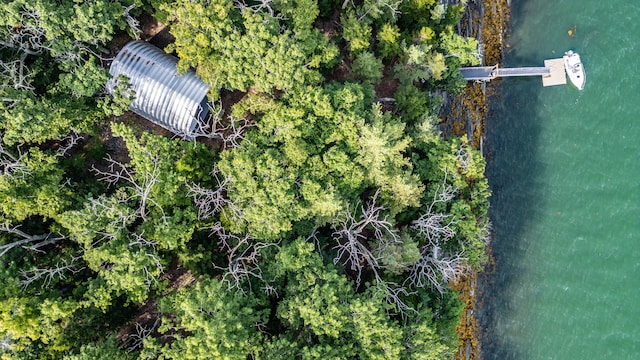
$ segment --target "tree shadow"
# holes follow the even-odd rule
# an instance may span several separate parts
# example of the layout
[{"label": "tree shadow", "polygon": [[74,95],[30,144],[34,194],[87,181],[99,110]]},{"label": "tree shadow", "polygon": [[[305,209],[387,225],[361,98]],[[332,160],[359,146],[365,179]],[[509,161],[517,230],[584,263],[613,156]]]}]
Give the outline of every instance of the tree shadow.
[{"label": "tree shadow", "polygon": [[[517,305],[512,296],[512,287],[516,286],[523,271],[522,260],[526,255],[529,244],[525,238],[525,232],[536,220],[536,211],[542,204],[542,190],[539,180],[544,167],[537,153],[541,127],[536,115],[542,86],[540,77],[525,78],[507,78],[494,85],[496,89],[496,96],[489,101],[489,112],[485,121],[487,142],[484,147],[487,158],[487,174],[492,192],[489,215],[493,224],[493,233],[491,247],[494,262],[478,277],[478,287],[479,293],[477,315],[481,329],[481,359],[519,359],[527,357],[518,346],[502,335],[497,326],[505,326],[503,319],[513,320]],[[509,50],[506,54],[506,66],[536,66],[538,59],[524,59],[519,57],[516,51]],[[512,6],[512,15],[517,18],[518,6]],[[513,336],[528,336],[524,333]]]}]

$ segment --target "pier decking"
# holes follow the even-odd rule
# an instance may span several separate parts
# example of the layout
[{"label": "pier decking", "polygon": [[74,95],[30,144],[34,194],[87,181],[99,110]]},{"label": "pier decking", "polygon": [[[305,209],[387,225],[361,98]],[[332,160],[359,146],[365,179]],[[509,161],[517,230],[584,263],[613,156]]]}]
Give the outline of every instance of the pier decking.
[{"label": "pier decking", "polygon": [[549,76],[542,76],[543,86],[563,85],[567,83],[565,66],[563,58],[559,58],[555,59],[549,59],[544,61],[545,66],[551,70]]},{"label": "pier decking", "polygon": [[549,86],[566,84],[566,75],[564,67],[563,58],[553,59],[545,60],[545,67],[529,67],[507,68],[499,68],[498,66],[470,67],[460,68],[463,77],[469,81],[489,81],[499,77],[512,77],[535,76],[542,76],[543,86]]},{"label": "pier decking", "polygon": [[509,77],[530,76],[542,76],[550,74],[550,68],[544,67],[524,67],[520,68],[497,68],[497,77]]}]

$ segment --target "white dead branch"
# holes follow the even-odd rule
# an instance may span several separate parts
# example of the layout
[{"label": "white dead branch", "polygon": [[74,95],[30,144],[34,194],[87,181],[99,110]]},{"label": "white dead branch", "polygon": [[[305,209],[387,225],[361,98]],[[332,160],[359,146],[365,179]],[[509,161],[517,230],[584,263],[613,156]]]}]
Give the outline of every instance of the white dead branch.
[{"label": "white dead branch", "polygon": [[95,166],[91,169],[99,176],[99,180],[107,182],[111,186],[121,182],[126,183],[125,187],[132,191],[129,200],[134,199],[138,201],[138,214],[145,221],[148,213],[147,209],[148,203],[156,206],[162,213],[164,219],[164,211],[160,205],[150,197],[154,185],[162,181],[160,178],[160,172],[159,168],[160,158],[158,154],[153,154],[146,152],[152,161],[153,167],[150,171],[144,172],[141,180],[136,179],[136,172],[127,168],[124,164],[108,156],[106,160],[108,163],[108,171],[98,170]]},{"label": "white dead branch", "polygon": [[79,267],[77,261],[82,259],[79,257],[73,257],[68,261],[65,259],[56,263],[54,267],[33,269],[31,270],[21,271],[22,280],[20,282],[24,289],[26,289],[35,282],[42,280],[42,288],[47,288],[56,277],[61,280],[67,279],[67,273],[75,274],[84,269],[83,265]]},{"label": "white dead branch", "polygon": [[1,245],[0,246],[0,257],[4,255],[9,251],[17,247],[21,247],[28,250],[39,252],[45,252],[41,249],[48,245],[50,245],[62,240],[66,239],[66,237],[59,234],[56,236],[52,233],[37,235],[31,235],[26,233],[19,229],[19,226],[11,226],[7,223],[0,224],[0,231],[17,236],[20,239]]},{"label": "white dead branch", "polygon": [[250,292],[252,287],[251,281],[247,281],[250,277],[256,279],[263,281],[266,285],[262,288],[268,293],[275,291],[266,280],[263,279],[263,273],[260,267],[261,250],[273,246],[278,247],[278,243],[253,242],[254,239],[248,234],[241,237],[225,231],[219,222],[210,229],[220,240],[219,245],[227,255],[227,267],[222,267],[214,264],[214,268],[224,271],[222,281],[227,284],[228,291],[235,290],[247,295],[247,291],[243,287],[246,281]]},{"label": "white dead branch", "polygon": [[334,264],[341,263],[356,273],[356,287],[360,286],[362,272],[365,268],[377,272],[381,267],[378,257],[369,249],[370,244],[367,240],[375,241],[379,243],[400,243],[401,241],[397,231],[386,217],[382,217],[382,212],[385,208],[376,204],[376,200],[380,192],[378,189],[366,207],[362,205],[360,218],[356,220],[356,215],[351,212],[343,213],[339,219],[334,220],[332,227],[334,231],[333,236],[334,240],[338,243],[334,248],[338,251],[337,255],[334,259]]},{"label": "white dead branch", "polygon": [[143,325],[138,322],[135,323],[135,333],[130,334],[127,338],[125,342],[125,347],[128,352],[133,352],[143,348],[143,344],[145,339],[154,333],[159,327],[161,323],[161,319],[158,317],[153,324],[149,325]]},{"label": "white dead branch", "polygon": [[9,150],[5,149],[3,142],[0,136],[0,175],[11,177],[26,178],[24,177],[32,172],[30,170],[23,160],[23,155],[18,147],[17,151],[19,153],[16,155],[12,154]]},{"label": "white dead branch", "polygon": [[245,140],[244,134],[247,129],[253,126],[250,121],[244,118],[237,119],[232,116],[228,116],[224,120],[222,104],[215,105],[209,104],[209,115],[204,117],[199,114],[195,117],[196,125],[193,131],[189,134],[178,134],[186,138],[205,138],[222,140],[224,148],[230,148],[239,147],[241,142]]},{"label": "white dead branch", "polygon": [[[413,287],[425,287],[430,286],[442,293],[450,281],[455,281],[464,273],[467,260],[462,251],[457,253],[447,253],[442,250],[443,245],[455,236],[454,221],[451,214],[435,212],[435,208],[438,204],[450,202],[458,192],[457,188],[447,183],[447,175],[446,170],[443,183],[437,188],[432,201],[426,213],[412,223],[411,227],[426,240],[426,244],[420,248],[422,258],[417,263],[411,266],[410,274],[406,281]],[[464,157],[465,152],[460,152],[459,156]]]},{"label": "white dead branch", "polygon": [[188,195],[192,197],[198,210],[198,216],[199,220],[207,219],[211,218],[225,208],[235,214],[239,215],[240,211],[226,196],[229,182],[219,171],[218,167],[214,167],[210,174],[215,180],[218,185],[216,189],[208,189],[194,183],[188,185],[189,190]]}]

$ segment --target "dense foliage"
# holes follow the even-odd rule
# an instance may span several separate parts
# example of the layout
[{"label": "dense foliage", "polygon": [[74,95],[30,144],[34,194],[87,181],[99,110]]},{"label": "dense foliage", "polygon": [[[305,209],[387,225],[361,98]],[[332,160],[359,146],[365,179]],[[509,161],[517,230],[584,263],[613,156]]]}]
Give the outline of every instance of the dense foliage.
[{"label": "dense foliage", "polygon": [[[153,0],[7,0],[0,4],[0,284],[0,356],[4,359],[56,358],[77,359],[315,359],[450,359],[457,347],[456,327],[463,305],[448,285],[469,269],[482,266],[488,230],[488,191],[482,156],[462,138],[444,139],[437,130],[440,91],[460,91],[465,85],[457,68],[477,62],[475,41],[454,33],[465,4],[446,6],[432,0],[338,2],[331,0],[195,0],[189,1]],[[110,42],[140,35],[138,15],[150,11],[167,23],[175,41],[168,49],[178,55],[180,72],[191,68],[211,86],[210,99],[215,103],[231,92],[242,93],[241,100],[216,106],[210,122],[223,130],[202,142],[188,142],[147,132],[136,118],[124,117],[128,96],[105,96]]]}]

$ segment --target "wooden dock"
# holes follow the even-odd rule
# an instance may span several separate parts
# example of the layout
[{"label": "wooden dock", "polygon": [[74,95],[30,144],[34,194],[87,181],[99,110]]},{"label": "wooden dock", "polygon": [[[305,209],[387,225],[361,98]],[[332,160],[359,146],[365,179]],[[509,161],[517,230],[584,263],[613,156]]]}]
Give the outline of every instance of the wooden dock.
[{"label": "wooden dock", "polygon": [[460,72],[465,79],[469,81],[488,81],[500,77],[542,76],[543,86],[550,86],[566,84],[566,74],[563,59],[559,58],[557,59],[549,59],[544,61],[544,67],[529,67],[507,68],[499,68],[498,66],[478,67],[470,67],[460,68]]},{"label": "wooden dock", "polygon": [[550,74],[542,76],[543,87],[559,85],[563,85],[567,83],[566,78],[566,73],[564,63],[564,61],[561,57],[556,59],[549,59],[544,61],[544,66],[550,69]]},{"label": "wooden dock", "polygon": [[459,70],[464,78],[469,81],[488,81],[496,78],[495,72],[497,69],[497,65],[492,67],[470,67],[460,68]]}]

